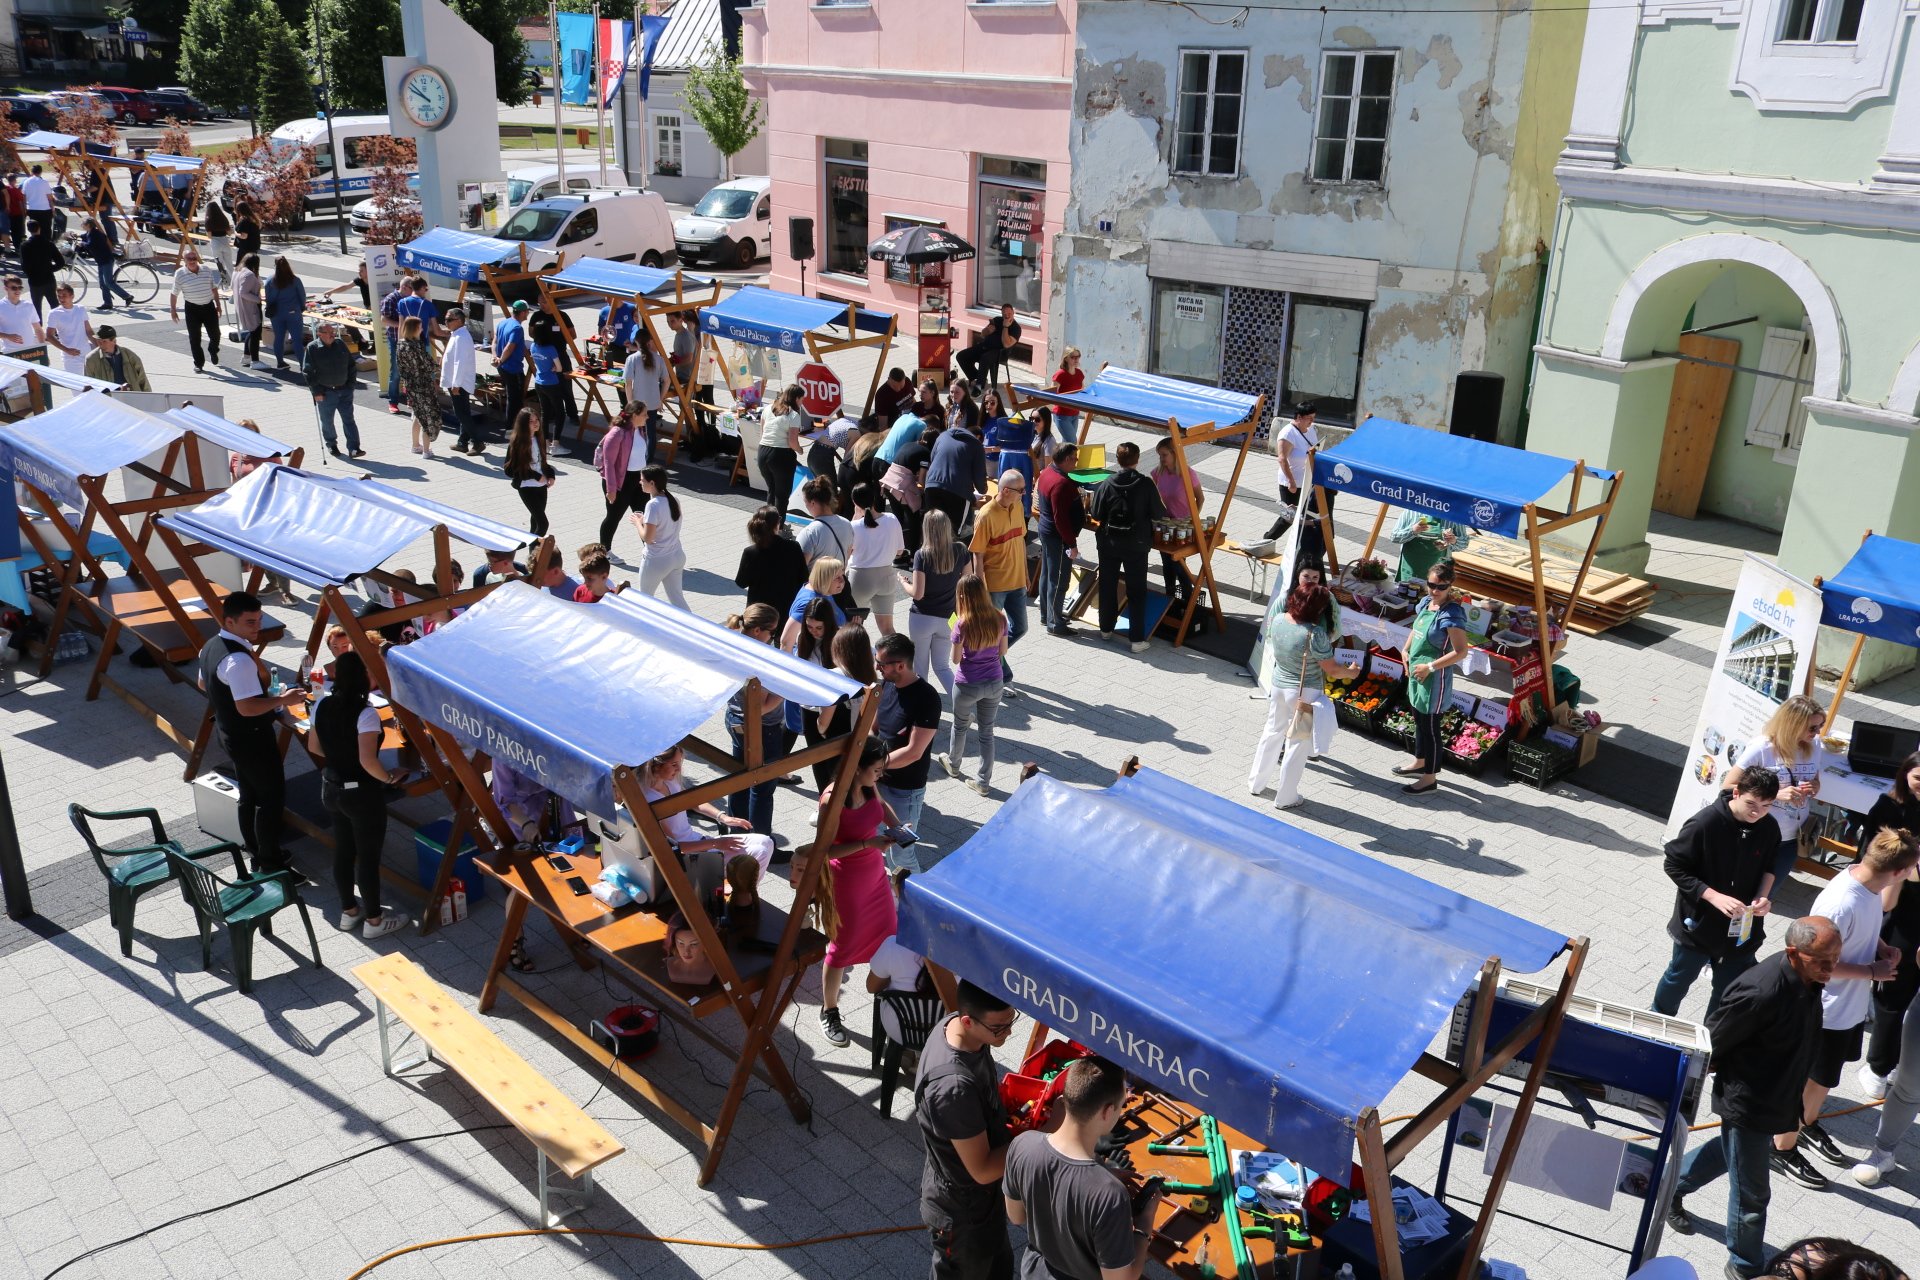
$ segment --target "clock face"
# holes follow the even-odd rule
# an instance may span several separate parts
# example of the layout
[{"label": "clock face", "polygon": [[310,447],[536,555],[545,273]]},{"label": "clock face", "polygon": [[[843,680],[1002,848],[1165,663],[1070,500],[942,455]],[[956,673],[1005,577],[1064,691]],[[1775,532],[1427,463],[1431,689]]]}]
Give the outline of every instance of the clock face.
[{"label": "clock face", "polygon": [[447,123],[453,112],[453,90],[442,72],[432,67],[420,67],[409,72],[400,86],[401,105],[408,118],[420,128],[436,129]]}]

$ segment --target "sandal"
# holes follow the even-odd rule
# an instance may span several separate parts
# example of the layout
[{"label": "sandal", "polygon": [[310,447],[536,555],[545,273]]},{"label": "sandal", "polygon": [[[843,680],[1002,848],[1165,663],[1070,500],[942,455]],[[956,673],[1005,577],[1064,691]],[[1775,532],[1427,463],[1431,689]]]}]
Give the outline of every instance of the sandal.
[{"label": "sandal", "polygon": [[527,955],[524,934],[515,939],[509,955],[509,966],[517,972],[529,973],[534,971],[534,964]]}]

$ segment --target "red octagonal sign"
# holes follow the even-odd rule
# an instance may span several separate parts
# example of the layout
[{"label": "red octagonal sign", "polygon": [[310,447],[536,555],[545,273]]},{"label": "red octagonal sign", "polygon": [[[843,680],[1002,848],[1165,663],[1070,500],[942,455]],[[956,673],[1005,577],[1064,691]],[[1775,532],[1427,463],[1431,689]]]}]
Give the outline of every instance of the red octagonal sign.
[{"label": "red octagonal sign", "polygon": [[806,363],[799,369],[795,379],[802,390],[802,406],[815,419],[824,419],[838,412],[843,402],[843,387],[837,375],[823,363]]}]

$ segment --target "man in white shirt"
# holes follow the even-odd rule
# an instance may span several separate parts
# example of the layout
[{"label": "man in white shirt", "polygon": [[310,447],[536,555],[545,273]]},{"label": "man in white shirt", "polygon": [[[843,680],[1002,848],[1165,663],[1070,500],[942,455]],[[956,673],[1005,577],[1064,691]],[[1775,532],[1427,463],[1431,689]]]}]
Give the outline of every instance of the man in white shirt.
[{"label": "man in white shirt", "polygon": [[[179,323],[181,302],[185,303],[187,332],[191,355],[197,372],[204,371],[206,360],[218,366],[219,330],[219,276],[216,270],[204,268],[198,250],[188,246],[181,255],[181,267],[175,271],[169,301],[170,314],[175,323]],[[201,335],[204,330],[206,342],[204,354]]]},{"label": "man in white shirt", "polygon": [[25,282],[20,276],[8,274],[4,279],[5,300],[0,302],[0,353],[10,353],[26,348],[41,345],[47,339],[36,309],[24,296]]},{"label": "man in white shirt", "polygon": [[458,431],[454,451],[479,456],[486,450],[471,410],[470,397],[476,384],[476,346],[466,323],[464,309],[456,306],[446,312],[445,318],[448,334],[443,349],[440,374],[440,386],[449,396]]},{"label": "man in white shirt", "polygon": [[73,373],[83,373],[85,364],[95,344],[88,310],[75,304],[73,288],[62,282],[56,289],[56,306],[47,311],[43,326],[49,346],[59,353],[65,371]]},{"label": "man in white shirt", "polygon": [[31,176],[20,185],[26,202],[27,218],[30,227],[37,224],[47,227],[50,235],[52,225],[50,216],[53,205],[53,186],[43,177],[43,165],[34,165],[31,171]]}]

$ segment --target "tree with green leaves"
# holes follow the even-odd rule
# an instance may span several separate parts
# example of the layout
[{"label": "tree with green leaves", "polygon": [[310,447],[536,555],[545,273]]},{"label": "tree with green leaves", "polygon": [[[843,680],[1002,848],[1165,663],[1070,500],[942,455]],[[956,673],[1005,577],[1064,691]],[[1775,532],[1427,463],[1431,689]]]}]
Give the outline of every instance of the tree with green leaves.
[{"label": "tree with green leaves", "polygon": [[725,159],[727,179],[733,178],[733,158],[759,135],[765,103],[753,97],[737,58],[729,58],[721,47],[710,42],[700,62],[689,69],[681,96],[689,113]]},{"label": "tree with green leaves", "polygon": [[453,11],[492,46],[497,96],[500,104],[517,107],[530,100],[531,90],[526,78],[526,45],[518,30],[519,21],[528,14],[527,0],[447,0]]},{"label": "tree with green leaves", "polygon": [[194,95],[214,107],[229,110],[252,105],[253,85],[247,77],[235,74],[235,69],[254,65],[252,21],[255,0],[191,0],[181,33],[179,63],[181,78]]},{"label": "tree with green leaves", "polygon": [[397,0],[316,0],[314,10],[320,41],[324,49],[332,109],[337,112],[356,111],[384,112],[387,106],[382,57],[402,55],[404,51],[400,12]]},{"label": "tree with green leaves", "polygon": [[294,32],[277,4],[265,3],[258,7],[254,24],[257,42],[254,106],[259,127],[269,133],[285,122],[313,116],[314,106],[308,64]]}]

